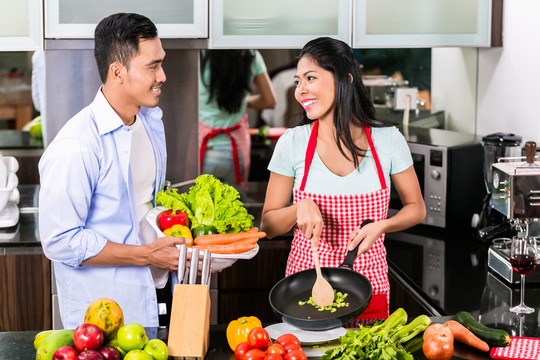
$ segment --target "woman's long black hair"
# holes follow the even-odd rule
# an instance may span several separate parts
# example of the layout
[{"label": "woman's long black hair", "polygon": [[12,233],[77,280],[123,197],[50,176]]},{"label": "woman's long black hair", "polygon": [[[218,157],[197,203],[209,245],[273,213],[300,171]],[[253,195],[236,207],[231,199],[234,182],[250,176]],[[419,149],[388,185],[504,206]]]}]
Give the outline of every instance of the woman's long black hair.
[{"label": "woman's long black hair", "polygon": [[246,50],[207,50],[202,53],[201,60],[201,75],[205,66],[209,66],[209,84],[203,80],[203,84],[209,89],[209,102],[215,98],[219,108],[231,114],[236,113],[240,110],[242,102],[250,90],[251,76],[251,66],[254,60],[255,56],[252,51]]},{"label": "woman's long black hair", "polygon": [[[351,133],[351,124],[359,126],[364,124],[370,127],[383,127],[388,125],[375,119],[375,110],[368,91],[363,82],[359,65],[350,46],[342,41],[328,37],[322,37],[310,41],[303,48],[298,56],[298,60],[306,56],[312,59],[320,67],[332,73],[334,77],[336,89],[333,120],[336,130],[336,142],[342,154],[348,158],[343,149],[341,143],[351,152],[355,169],[359,164],[359,157],[365,156],[367,149],[361,149],[354,144]],[[315,121],[308,118],[304,109],[302,124],[306,124]]]}]

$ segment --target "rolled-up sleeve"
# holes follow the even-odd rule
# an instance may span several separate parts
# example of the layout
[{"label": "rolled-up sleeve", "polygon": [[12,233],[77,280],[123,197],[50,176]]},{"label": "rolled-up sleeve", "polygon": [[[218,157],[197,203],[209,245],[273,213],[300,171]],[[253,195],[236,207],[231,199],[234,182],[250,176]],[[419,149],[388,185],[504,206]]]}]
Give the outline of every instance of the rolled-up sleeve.
[{"label": "rolled-up sleeve", "polygon": [[53,143],[48,147],[39,164],[40,178],[39,209],[39,233],[45,255],[51,260],[63,263],[68,266],[77,267],[86,259],[96,256],[106,245],[107,240],[98,233],[85,227],[87,218],[92,202],[92,193],[99,174],[99,160],[97,155],[77,139],[64,139]]}]

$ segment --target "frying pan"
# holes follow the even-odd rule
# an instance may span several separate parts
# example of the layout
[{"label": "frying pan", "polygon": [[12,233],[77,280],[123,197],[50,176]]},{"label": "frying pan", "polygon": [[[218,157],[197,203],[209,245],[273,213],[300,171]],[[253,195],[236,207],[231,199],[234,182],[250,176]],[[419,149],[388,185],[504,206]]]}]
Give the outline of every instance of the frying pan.
[{"label": "frying pan", "polygon": [[[309,269],[298,272],[282,279],[273,286],[269,294],[269,302],[276,315],[283,321],[304,330],[325,330],[341,326],[359,316],[367,308],[372,296],[372,285],[365,276],[353,270],[353,264],[358,247],[348,252],[344,261],[339,267],[322,267],[321,272],[323,276],[332,286],[336,290],[348,294],[345,301],[349,303],[348,307],[337,308],[337,312],[323,311],[318,311],[314,306],[307,304],[299,306],[298,302],[308,300],[311,295],[312,289],[316,279],[316,269]],[[373,221],[367,218],[361,226]]]}]

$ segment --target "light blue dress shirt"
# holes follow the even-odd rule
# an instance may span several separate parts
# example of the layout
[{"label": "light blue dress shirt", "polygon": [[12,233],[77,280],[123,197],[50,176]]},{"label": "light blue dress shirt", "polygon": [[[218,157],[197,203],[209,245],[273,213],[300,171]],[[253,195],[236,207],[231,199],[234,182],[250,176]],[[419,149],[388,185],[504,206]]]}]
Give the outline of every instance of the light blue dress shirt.
[{"label": "light blue dress shirt", "polygon": [[[131,129],[125,125],[104,97],[100,88],[93,102],[68,121],[47,148],[39,162],[40,182],[39,207],[39,228],[44,254],[53,261],[61,316],[64,328],[73,329],[83,322],[85,310],[91,302],[102,297],[115,300],[123,310],[125,324],[135,322],[147,327],[159,326],[155,287],[149,267],[127,266],[109,267],[81,266],[81,262],[98,254],[108,241],[125,244],[140,245],[139,233],[130,168]],[[161,189],[165,179],[166,153],[164,127],[161,119],[162,111],[158,108],[142,108],[139,113],[154,149],[156,168],[156,176],[154,194]]]}]

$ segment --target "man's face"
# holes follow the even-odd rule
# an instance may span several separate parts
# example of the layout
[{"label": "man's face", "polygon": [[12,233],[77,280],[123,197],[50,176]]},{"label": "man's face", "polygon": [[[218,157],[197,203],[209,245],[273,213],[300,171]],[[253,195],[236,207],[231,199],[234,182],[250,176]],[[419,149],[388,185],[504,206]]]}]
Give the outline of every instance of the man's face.
[{"label": "man's face", "polygon": [[166,77],[162,65],[165,56],[165,52],[162,47],[160,39],[156,37],[152,39],[141,39],[139,43],[139,53],[131,59],[129,68],[125,74],[125,87],[126,102],[130,105],[150,107],[154,107],[158,105],[161,92],[161,85],[166,81]]}]

